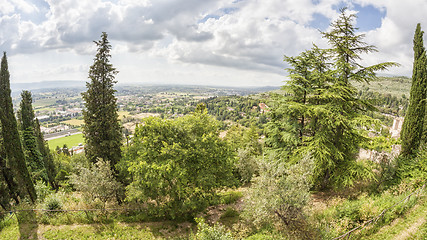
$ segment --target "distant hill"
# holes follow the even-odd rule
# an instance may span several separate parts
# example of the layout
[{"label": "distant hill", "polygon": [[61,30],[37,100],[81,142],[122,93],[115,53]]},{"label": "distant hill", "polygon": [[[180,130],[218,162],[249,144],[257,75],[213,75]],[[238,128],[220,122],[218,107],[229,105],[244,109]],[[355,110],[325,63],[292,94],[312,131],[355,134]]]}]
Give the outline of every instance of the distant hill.
[{"label": "distant hill", "polygon": [[11,83],[11,88],[12,92],[17,93],[21,92],[23,90],[35,90],[39,89],[60,88],[84,88],[85,86],[85,82],[81,81],[44,81],[42,82],[21,83]]},{"label": "distant hill", "polygon": [[[270,86],[258,87],[233,87],[219,86],[191,85],[169,84],[162,84],[154,85],[156,84],[134,83],[118,83],[116,89],[120,91],[127,90],[136,90],[146,92],[174,92],[176,91],[181,92],[185,91],[194,92],[203,92],[207,89],[211,90],[213,89],[220,90],[218,91],[224,90],[226,93],[218,95],[232,95],[229,90],[235,90],[237,95],[245,95],[274,90],[281,87]],[[76,88],[80,88],[84,91],[86,82],[82,81],[45,81],[43,82],[21,83],[11,83],[11,89],[13,95],[17,95],[23,90],[29,90],[35,92],[39,92],[40,90],[49,89]]]},{"label": "distant hill", "polygon": [[368,84],[364,82],[353,82],[352,84],[359,90],[365,91],[376,92],[383,94],[390,94],[400,99],[404,94],[408,99],[412,82],[412,78],[404,77],[398,76],[400,77],[380,77],[376,80],[371,82]]}]

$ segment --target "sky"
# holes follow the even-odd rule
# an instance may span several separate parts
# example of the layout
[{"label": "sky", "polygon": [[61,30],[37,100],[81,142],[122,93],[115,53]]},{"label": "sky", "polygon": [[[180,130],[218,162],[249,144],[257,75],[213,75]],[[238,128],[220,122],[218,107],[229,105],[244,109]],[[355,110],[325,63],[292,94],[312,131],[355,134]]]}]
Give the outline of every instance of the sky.
[{"label": "sky", "polygon": [[286,65],[282,56],[295,56],[315,44],[322,48],[328,47],[327,42],[322,38],[321,31],[328,31],[330,23],[338,17],[340,8],[345,7],[358,16],[355,23],[361,34],[365,34],[365,42],[378,48],[378,52],[362,56],[362,64],[369,65],[387,61],[397,62],[402,65],[380,74],[411,77],[413,57],[412,42],[416,24],[420,22],[422,27],[427,26],[427,0],[352,0],[208,0],[79,0],[0,0],[0,51],[6,51],[12,83],[66,80],[88,81],[88,71],[96,52],[95,40],[99,40],[102,32],[107,32],[112,48],[112,63],[119,72],[116,79],[119,83],[211,85],[218,86],[281,86],[287,78]]}]

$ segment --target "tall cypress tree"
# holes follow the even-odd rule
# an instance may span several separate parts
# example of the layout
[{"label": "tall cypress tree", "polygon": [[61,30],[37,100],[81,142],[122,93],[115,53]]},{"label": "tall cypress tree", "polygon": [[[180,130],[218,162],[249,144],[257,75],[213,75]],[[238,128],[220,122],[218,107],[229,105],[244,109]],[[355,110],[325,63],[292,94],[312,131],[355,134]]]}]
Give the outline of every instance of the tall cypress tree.
[{"label": "tall cypress tree", "polygon": [[48,145],[44,138],[43,134],[40,129],[40,125],[38,120],[36,117],[35,122],[35,126],[34,131],[37,141],[37,143],[38,149],[42,156],[47,175],[49,183],[54,189],[58,189],[58,187],[57,183],[55,179],[57,174],[56,166],[54,165],[53,158]]},{"label": "tall cypress tree", "polygon": [[23,145],[25,150],[26,158],[27,165],[32,176],[33,180],[42,180],[48,183],[48,179],[43,159],[41,154],[37,145],[37,140],[35,134],[35,123],[34,119],[35,117],[34,112],[32,106],[32,99],[31,92],[24,90],[21,94],[22,99],[20,104],[19,117],[22,134]]},{"label": "tall cypress tree", "polygon": [[[10,168],[7,166],[6,162],[6,154],[4,150],[2,136],[0,136],[0,206],[5,210],[9,210],[10,208],[10,203],[11,199],[14,199],[16,203],[19,203],[19,201],[16,194],[17,194],[17,185],[13,178],[13,176]],[[1,220],[1,215],[0,218]]]},{"label": "tall cypress tree", "polygon": [[414,154],[418,150],[422,136],[425,112],[425,106],[427,79],[426,66],[427,62],[425,49],[423,43],[423,33],[420,23],[418,23],[416,28],[413,42],[414,58],[412,81],[409,106],[404,121],[401,134],[402,145],[401,156],[409,156]]},{"label": "tall cypress tree", "polygon": [[86,140],[85,152],[88,159],[92,162],[96,162],[98,157],[110,162],[111,166],[114,168],[115,164],[121,159],[121,138],[122,140],[121,130],[118,118],[117,107],[117,100],[114,94],[117,91],[112,88],[115,83],[115,76],[118,72],[110,62],[111,55],[110,54],[111,46],[107,38],[107,34],[103,32],[99,41],[94,41],[98,48],[96,56],[93,64],[90,68],[89,75],[90,82],[86,84],[87,88],[86,92],[82,93],[86,108],[83,113],[85,123],[84,128],[85,142]]},{"label": "tall cypress tree", "polygon": [[25,157],[18,132],[17,123],[13,110],[10,86],[10,75],[8,70],[8,66],[6,52],[4,52],[1,62],[0,79],[0,118],[2,126],[2,132],[5,152],[7,157],[8,163],[12,170],[14,176],[18,185],[18,195],[22,198],[28,195],[33,204],[37,198],[33,183],[27,168],[25,161]]}]

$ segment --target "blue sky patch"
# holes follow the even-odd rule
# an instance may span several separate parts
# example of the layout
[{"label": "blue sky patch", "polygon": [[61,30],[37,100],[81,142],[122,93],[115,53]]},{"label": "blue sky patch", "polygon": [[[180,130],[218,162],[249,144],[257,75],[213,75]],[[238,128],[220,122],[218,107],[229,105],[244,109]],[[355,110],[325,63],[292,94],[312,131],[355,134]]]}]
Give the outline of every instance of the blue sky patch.
[{"label": "blue sky patch", "polygon": [[354,10],[358,11],[357,17],[358,15],[356,27],[358,27],[360,31],[367,31],[375,29],[380,27],[382,22],[382,20],[386,15],[386,10],[382,10],[377,8],[372,5],[368,5],[363,7],[361,5],[355,4],[354,6]]},{"label": "blue sky patch", "polygon": [[325,16],[322,14],[318,13],[314,13],[313,15],[313,19],[310,23],[310,26],[313,28],[319,29],[319,30],[323,31],[327,29],[330,23],[330,19]]}]

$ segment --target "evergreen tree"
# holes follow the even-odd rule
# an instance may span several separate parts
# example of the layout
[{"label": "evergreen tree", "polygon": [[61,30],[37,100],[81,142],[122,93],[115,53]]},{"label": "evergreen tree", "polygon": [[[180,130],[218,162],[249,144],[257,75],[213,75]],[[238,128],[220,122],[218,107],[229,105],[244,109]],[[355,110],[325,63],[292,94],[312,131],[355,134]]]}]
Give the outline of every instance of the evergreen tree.
[{"label": "evergreen tree", "polygon": [[21,198],[28,196],[33,203],[36,199],[37,198],[33,183],[25,163],[25,156],[22,147],[17,127],[17,122],[13,110],[10,86],[10,78],[6,55],[5,51],[1,61],[0,80],[0,118],[2,126],[2,131],[4,147],[8,162],[8,164],[11,168],[19,189],[18,194]]},{"label": "evergreen tree", "polygon": [[425,105],[427,80],[426,67],[426,54],[423,42],[423,33],[420,23],[418,23],[416,29],[413,42],[414,58],[412,84],[410,94],[410,101],[403,125],[401,135],[402,145],[401,156],[408,156],[413,155],[418,150],[422,136],[425,113]]},{"label": "evergreen tree", "polygon": [[42,180],[48,183],[48,179],[42,155],[41,154],[37,145],[37,139],[36,139],[34,126],[35,124],[34,120],[35,116],[32,106],[32,99],[31,92],[23,90],[21,94],[21,98],[20,108],[18,116],[19,116],[22,135],[23,144],[26,156],[27,165],[32,176],[32,180]]},{"label": "evergreen tree", "polygon": [[358,63],[361,53],[368,53],[375,50],[375,46],[370,46],[363,42],[363,35],[354,33],[356,29],[353,25],[355,15],[347,14],[343,8],[340,17],[331,24],[331,31],[322,34],[331,44],[331,49],[321,50],[315,46],[296,57],[284,57],[292,68],[288,69],[291,78],[284,87],[287,92],[287,96],[279,96],[271,114],[271,120],[266,130],[267,137],[266,144],[280,154],[279,156],[290,161],[298,161],[300,157],[309,154],[315,162],[314,179],[319,186],[325,187],[331,183],[335,185],[352,185],[356,177],[369,177],[373,174],[356,163],[355,158],[360,143],[367,139],[361,133],[360,129],[371,127],[373,120],[363,114],[364,111],[374,109],[368,103],[357,98],[357,90],[350,84],[355,81],[364,81],[368,82],[375,77],[375,71],[384,70],[397,64],[388,62],[366,67]]},{"label": "evergreen tree", "polygon": [[87,91],[82,94],[86,108],[83,113],[85,123],[84,128],[85,142],[86,140],[85,152],[88,159],[92,162],[96,162],[97,158],[101,158],[111,163],[112,169],[121,157],[121,143],[122,137],[120,125],[118,118],[117,107],[117,100],[114,94],[117,91],[112,88],[115,83],[115,76],[118,72],[110,62],[111,55],[110,54],[111,46],[107,38],[107,34],[103,31],[100,41],[94,41],[98,48],[96,56],[93,64],[90,68],[89,74],[90,82],[86,83]]},{"label": "evergreen tree", "polygon": [[54,189],[58,189],[58,186],[56,182],[55,178],[57,174],[57,171],[53,161],[53,157],[51,153],[48,145],[44,138],[43,134],[40,129],[40,125],[38,119],[36,119],[35,122],[35,127],[34,131],[36,136],[38,149],[42,156],[48,179],[48,180],[50,184]]},{"label": "evergreen tree", "polygon": [[[3,145],[2,137],[0,135],[0,205],[4,210],[8,210],[10,209],[10,205],[11,199],[14,199],[16,203],[19,203],[19,201],[16,194],[17,192],[17,185],[13,178],[11,170],[7,165],[6,156]],[[1,215],[0,218],[1,220]]]}]

